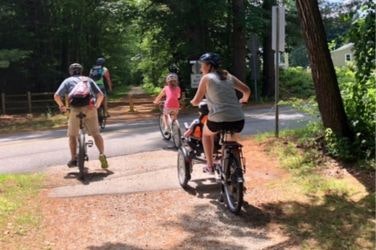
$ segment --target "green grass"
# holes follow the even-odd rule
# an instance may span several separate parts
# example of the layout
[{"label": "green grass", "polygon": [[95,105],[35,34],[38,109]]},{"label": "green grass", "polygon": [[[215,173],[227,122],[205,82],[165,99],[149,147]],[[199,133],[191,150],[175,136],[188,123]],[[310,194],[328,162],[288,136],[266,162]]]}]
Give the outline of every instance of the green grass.
[{"label": "green grass", "polygon": [[34,115],[30,117],[26,115],[21,115],[15,116],[7,120],[8,119],[1,120],[0,129],[0,133],[2,134],[26,131],[42,130],[49,129],[59,128],[67,125],[67,116],[59,113],[60,114],[48,114]]},{"label": "green grass", "polygon": [[122,98],[126,96],[128,93],[131,87],[130,85],[126,85],[122,84],[124,85],[117,85],[114,87],[114,91],[109,95],[109,101],[117,101]]},{"label": "green grass", "polygon": [[21,236],[26,234],[34,228],[38,227],[41,220],[41,216],[38,205],[35,198],[38,194],[44,177],[40,174],[14,174],[10,175],[2,174],[0,177],[0,241],[15,240],[15,235],[19,235]]},{"label": "green grass", "polygon": [[[284,131],[278,139],[271,139],[272,135],[268,134],[261,135],[256,139],[266,142],[270,153],[278,158],[281,165],[291,173],[292,177],[281,185],[284,191],[292,193],[294,197],[301,197],[299,199],[270,204],[267,205],[283,210],[283,216],[277,216],[276,220],[282,224],[287,233],[299,239],[304,249],[375,249],[375,193],[369,190],[354,178],[341,178],[324,174],[317,165],[317,158],[318,152],[313,149],[302,149],[297,147],[297,141],[293,139],[302,136],[302,130],[297,131]],[[321,166],[325,163],[321,161]]]}]

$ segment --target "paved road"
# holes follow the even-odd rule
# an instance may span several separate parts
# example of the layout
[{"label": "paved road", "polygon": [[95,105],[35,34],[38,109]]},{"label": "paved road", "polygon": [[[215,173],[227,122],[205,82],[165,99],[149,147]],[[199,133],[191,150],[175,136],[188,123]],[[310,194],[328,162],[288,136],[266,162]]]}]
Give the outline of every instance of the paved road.
[{"label": "paved road", "polygon": [[[26,133],[21,133],[13,135],[4,135],[0,136],[0,173],[33,172],[42,171],[51,166],[58,165],[64,165],[69,157],[66,133],[65,129],[60,130]],[[108,157],[113,157],[157,150],[172,146],[169,142],[163,141],[159,132],[156,120],[149,119],[144,121],[108,125],[103,133],[105,141],[106,153]],[[270,131],[274,131],[274,108],[260,108],[248,107],[245,109],[246,117],[246,125],[242,135],[253,135],[261,132]],[[280,110],[280,129],[302,126],[311,118],[288,107],[282,107]],[[182,125],[185,121],[189,123],[196,117],[193,115],[183,115],[179,118]],[[97,149],[94,147],[89,150],[89,159],[97,159]]]}]

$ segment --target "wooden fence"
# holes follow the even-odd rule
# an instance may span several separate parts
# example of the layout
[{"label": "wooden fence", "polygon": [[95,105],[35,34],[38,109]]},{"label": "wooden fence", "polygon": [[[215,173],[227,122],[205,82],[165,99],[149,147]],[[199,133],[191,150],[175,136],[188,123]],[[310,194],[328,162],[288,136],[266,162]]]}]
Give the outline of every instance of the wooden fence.
[{"label": "wooden fence", "polygon": [[24,94],[16,94],[12,95],[3,93],[1,93],[0,97],[1,105],[0,114],[11,114],[30,113],[34,113],[53,112],[59,110],[53,98],[54,93],[50,92],[36,93],[27,92]]}]

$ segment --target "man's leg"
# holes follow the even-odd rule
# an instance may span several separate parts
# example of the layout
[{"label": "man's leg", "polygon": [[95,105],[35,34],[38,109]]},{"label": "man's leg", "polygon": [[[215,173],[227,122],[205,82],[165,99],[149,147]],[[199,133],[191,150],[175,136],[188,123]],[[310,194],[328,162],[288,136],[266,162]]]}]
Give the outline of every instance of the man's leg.
[{"label": "man's leg", "polygon": [[95,143],[96,146],[100,154],[104,154],[104,141],[101,135],[100,134],[96,134],[98,135],[93,136]]},{"label": "man's leg", "polygon": [[69,146],[71,155],[71,159],[73,160],[76,159],[77,155],[77,137],[75,136],[69,136]]}]

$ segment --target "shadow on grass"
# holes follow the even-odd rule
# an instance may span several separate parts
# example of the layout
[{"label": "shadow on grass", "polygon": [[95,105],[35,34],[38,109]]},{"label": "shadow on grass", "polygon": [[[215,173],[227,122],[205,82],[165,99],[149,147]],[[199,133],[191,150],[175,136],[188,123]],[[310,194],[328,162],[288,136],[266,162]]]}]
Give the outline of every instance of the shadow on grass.
[{"label": "shadow on grass", "polygon": [[297,237],[299,241],[312,240],[317,245],[312,248],[329,249],[375,249],[375,194],[369,194],[358,202],[354,202],[345,195],[335,194],[329,194],[324,197],[323,202],[316,204],[310,204],[295,202],[283,202],[266,204],[262,207],[264,211],[272,214],[272,218],[284,227],[284,231],[293,238]]}]

